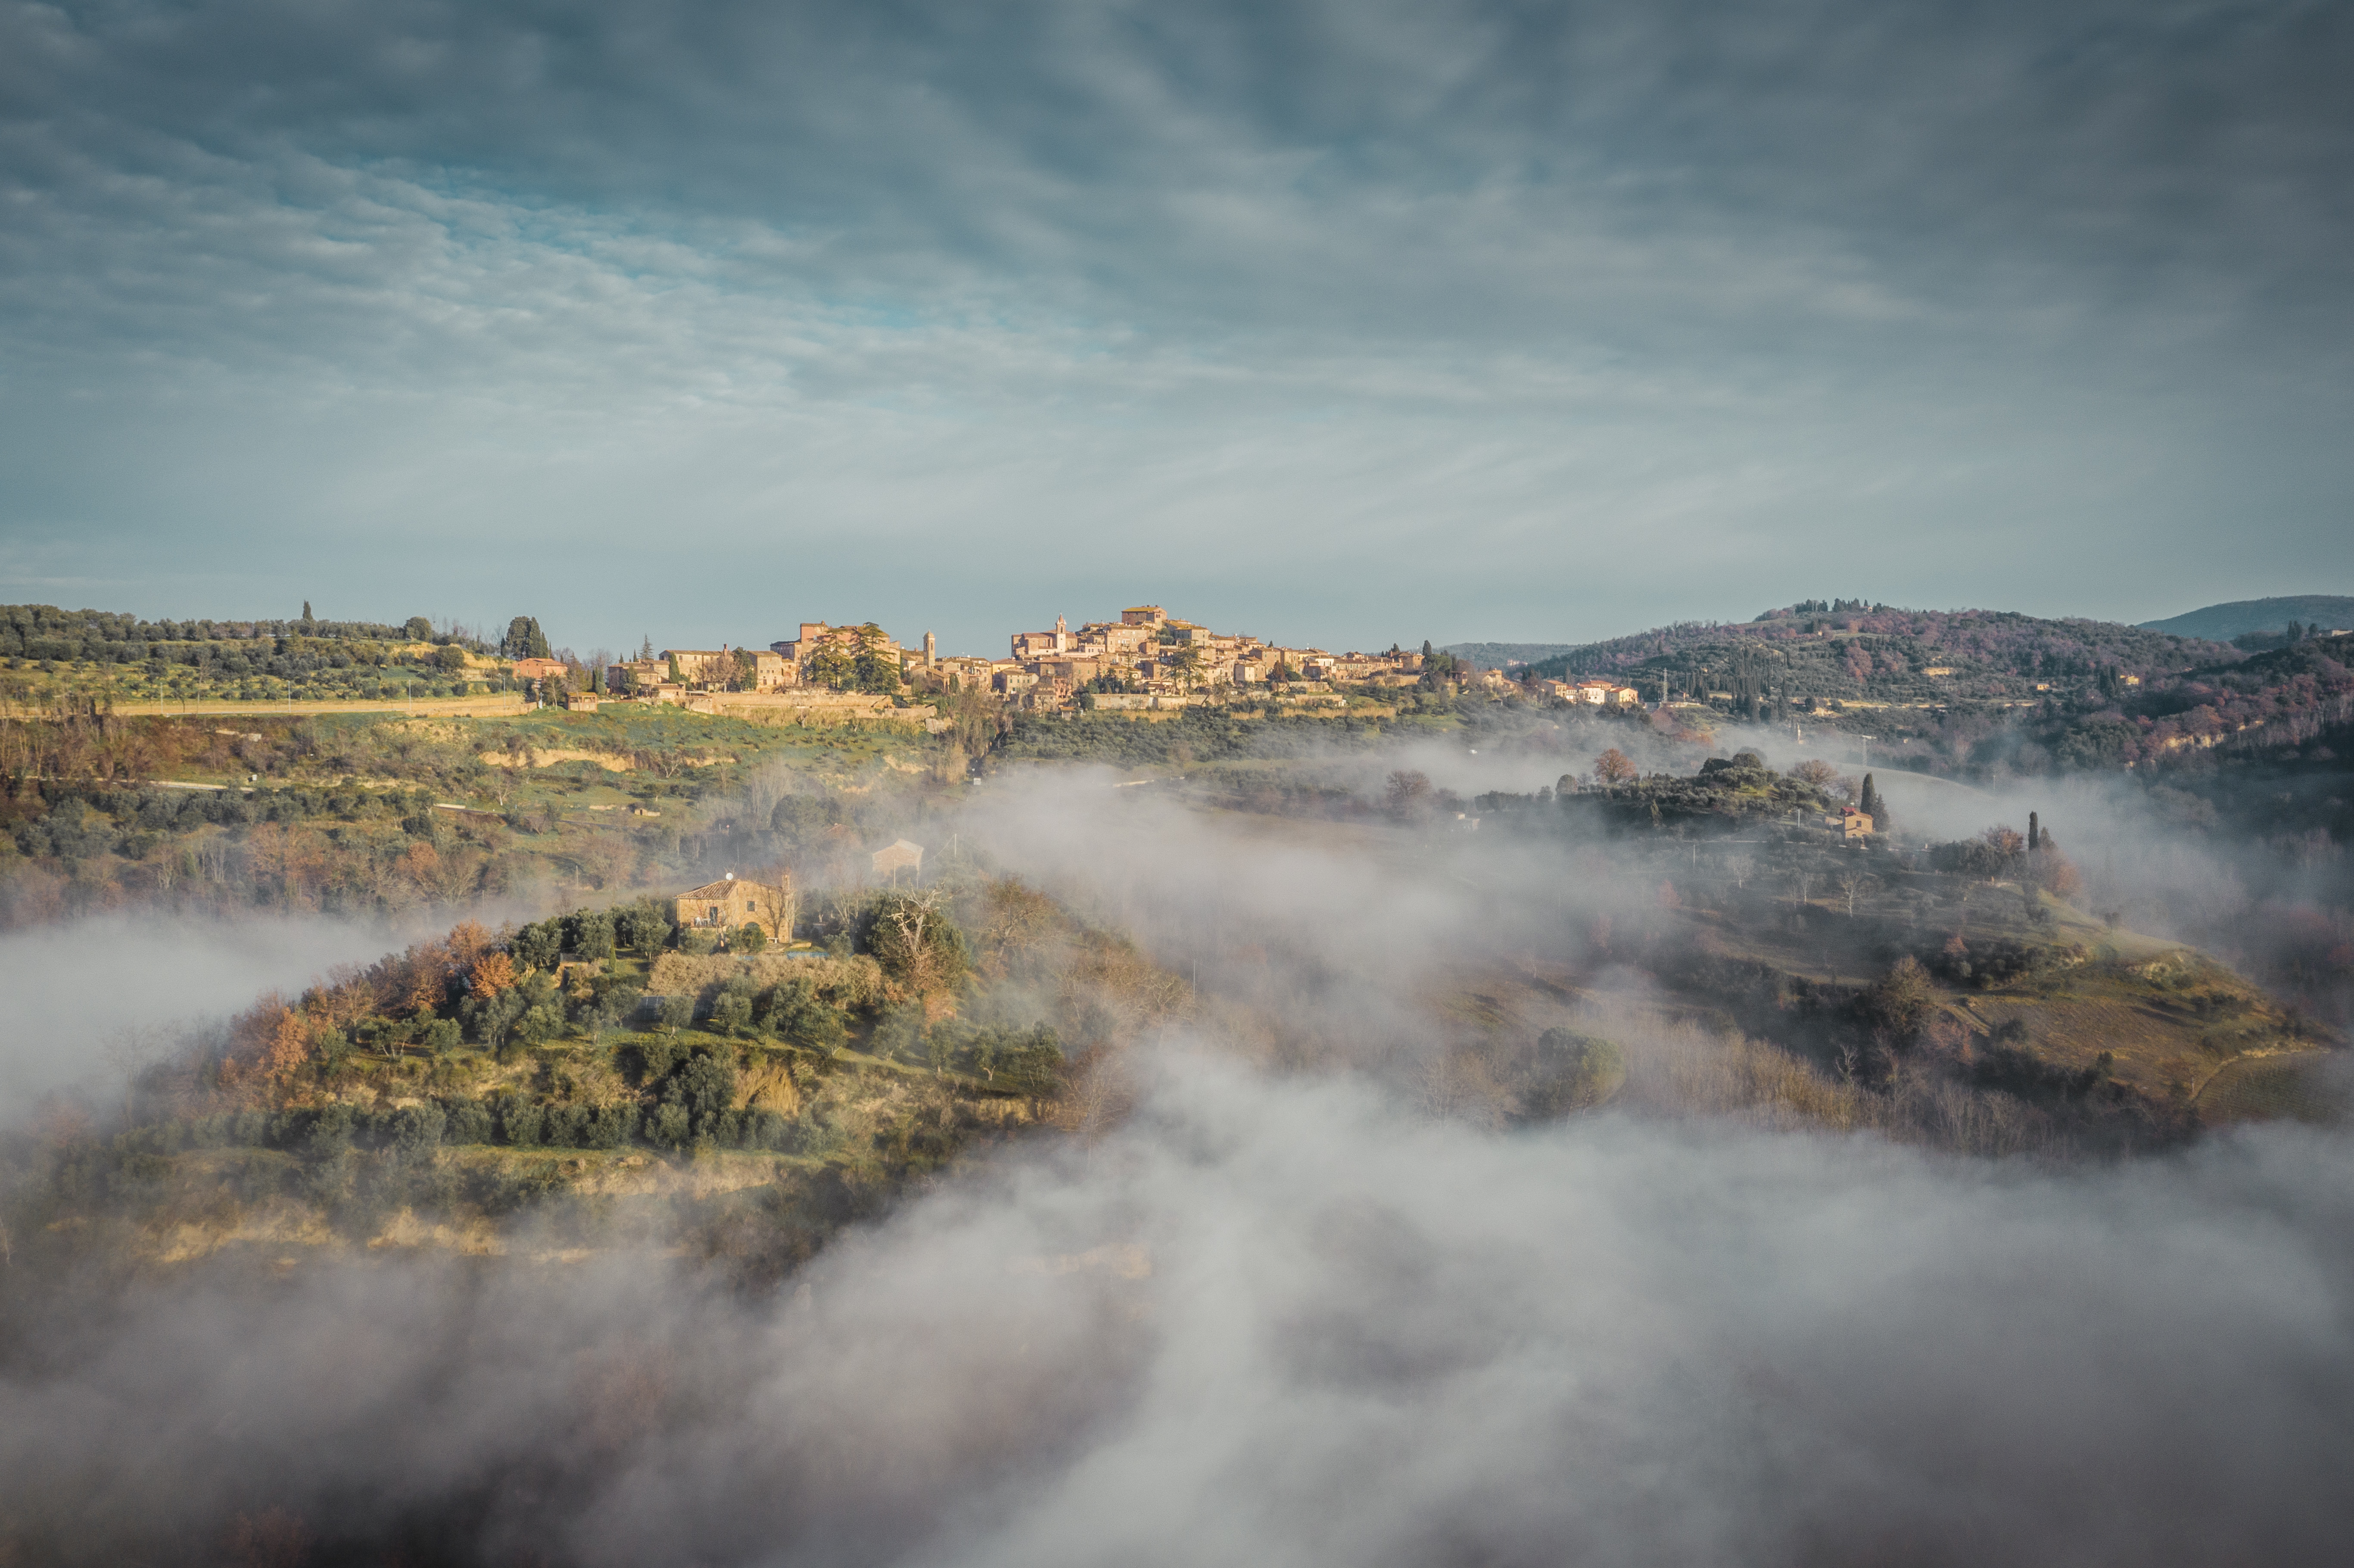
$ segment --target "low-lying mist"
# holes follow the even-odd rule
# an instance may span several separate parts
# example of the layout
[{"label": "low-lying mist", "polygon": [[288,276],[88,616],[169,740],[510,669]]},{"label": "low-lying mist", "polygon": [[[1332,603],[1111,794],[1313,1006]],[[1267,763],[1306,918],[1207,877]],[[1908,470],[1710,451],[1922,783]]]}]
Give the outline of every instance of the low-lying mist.
[{"label": "low-lying mist", "polygon": [[[2327,1560],[2340,1550],[2354,1508],[2354,1153],[2342,1133],[2281,1125],[2211,1135],[2162,1155],[2079,1164],[1988,1160],[1705,1116],[1654,1117],[1638,1103],[1507,1131],[1434,1114],[1413,1068],[1445,1030],[1428,992],[1445,975],[1575,952],[1631,1031],[1650,998],[1642,978],[1607,965],[1611,931],[1661,908],[1655,861],[1452,822],[1314,821],[1204,810],[1075,770],[1002,779],[976,790],[961,831],[988,862],[1132,933],[1200,991],[1192,1026],[1172,1027],[1130,1047],[1132,1110],[1084,1137],[1040,1138],[953,1172],[852,1230],[777,1287],[747,1290],[667,1255],[598,1253],[550,1221],[498,1260],[396,1249],[298,1261],[292,1247],[89,1281],[12,1279],[0,1355],[0,1539],[27,1562],[2079,1564]],[[1532,789],[1573,768],[1539,758],[1440,778],[1440,752],[1377,758],[1450,786]],[[230,1004],[329,953],[283,953]]]},{"label": "low-lying mist", "polygon": [[0,988],[7,998],[8,1024],[0,1033],[0,1128],[16,1120],[47,1096],[61,1090],[101,1088],[172,1049],[182,1031],[202,1020],[238,1012],[265,991],[298,991],[324,971],[340,964],[366,962],[422,933],[431,922],[355,921],[318,915],[293,917],[257,915],[239,920],[128,914],[98,916],[58,926],[28,927],[0,934]]},{"label": "low-lying mist", "polygon": [[702,1563],[2154,1563],[2323,1561],[2341,1537],[2354,1367],[2354,1163],[2343,1140],[2296,1129],[2246,1133],[2163,1160],[2059,1175],[1970,1164],[1858,1140],[1651,1124],[1612,1114],[1508,1137],[1427,1121],[1359,1083],[1266,1077],[1172,1043],[1127,1127],[1090,1148],[1040,1151],[970,1173],[825,1254],[777,1296],[727,1296],[642,1256],[495,1269],[378,1257],[300,1272],[281,1284],[210,1275],[143,1283],[97,1315],[47,1319],[19,1345],[0,1393],[0,1514],[34,1561],[175,1561],[308,1541],[326,1562],[363,1546],[415,1562]]}]

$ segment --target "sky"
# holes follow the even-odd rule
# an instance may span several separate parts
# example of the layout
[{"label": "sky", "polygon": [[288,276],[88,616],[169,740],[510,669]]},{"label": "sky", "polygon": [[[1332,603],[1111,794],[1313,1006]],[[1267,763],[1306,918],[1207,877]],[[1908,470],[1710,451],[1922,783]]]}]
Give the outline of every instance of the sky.
[{"label": "sky", "polygon": [[1829,596],[2146,620],[2226,599],[2353,588],[2354,359],[2354,10],[2328,4],[1394,3],[785,3],[119,2],[0,7],[0,599],[174,615],[540,620],[559,645],[766,643],[802,620],[876,620],[957,652],[1001,650],[1006,632],[1151,601],[1227,630],[1336,647],[1471,639],[1570,641]]}]

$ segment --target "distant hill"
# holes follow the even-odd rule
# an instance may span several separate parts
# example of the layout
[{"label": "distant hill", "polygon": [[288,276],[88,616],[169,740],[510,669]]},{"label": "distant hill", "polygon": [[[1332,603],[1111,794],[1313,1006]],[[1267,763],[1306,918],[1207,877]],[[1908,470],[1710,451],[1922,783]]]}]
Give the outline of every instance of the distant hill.
[{"label": "distant hill", "polygon": [[1559,644],[1493,642],[1467,642],[1445,646],[1444,651],[1481,668],[1497,669],[1513,663],[1532,663],[1556,658],[1574,651],[1579,645]]},{"label": "distant hill", "polygon": [[2327,629],[2354,628],[2354,596],[2301,595],[2220,603],[2170,618],[2140,623],[2142,629],[2222,642],[2248,633],[2277,633],[2292,620]]},{"label": "distant hill", "polygon": [[2089,691],[2108,683],[2236,662],[2245,653],[2224,644],[2116,624],[2079,620],[2055,620],[1988,610],[1917,611],[1874,605],[1824,609],[1816,602],[1772,610],[1746,623],[1687,622],[1578,647],[1532,662],[1531,674],[1571,677],[1606,676],[1634,684],[1647,701],[1729,691],[1737,710],[1754,714],[1761,705],[1823,701],[1936,705],[1963,701],[2039,702],[2052,693]]}]

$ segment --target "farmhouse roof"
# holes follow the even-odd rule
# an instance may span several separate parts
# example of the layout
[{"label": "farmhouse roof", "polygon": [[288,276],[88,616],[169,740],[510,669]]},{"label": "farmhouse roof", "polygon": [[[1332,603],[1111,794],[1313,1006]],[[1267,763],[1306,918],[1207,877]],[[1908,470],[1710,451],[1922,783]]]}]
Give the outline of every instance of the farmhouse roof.
[{"label": "farmhouse roof", "polygon": [[777,891],[771,885],[746,879],[726,877],[682,893],[677,897],[688,899],[723,896],[732,891],[748,887],[769,891]]}]

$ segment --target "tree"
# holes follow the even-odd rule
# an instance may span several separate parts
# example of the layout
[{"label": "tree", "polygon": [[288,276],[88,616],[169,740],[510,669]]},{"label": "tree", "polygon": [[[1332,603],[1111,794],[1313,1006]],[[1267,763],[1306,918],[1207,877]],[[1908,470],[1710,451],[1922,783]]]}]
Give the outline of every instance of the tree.
[{"label": "tree", "polygon": [[748,922],[730,933],[729,947],[731,951],[741,954],[756,954],[763,950],[768,942],[768,932],[757,923]]},{"label": "tree", "polygon": [[1630,759],[1615,747],[1607,749],[1596,758],[1594,768],[1595,777],[1606,783],[1614,785],[1629,781],[1636,778],[1638,770]]},{"label": "tree", "polygon": [[423,616],[413,616],[407,620],[403,628],[404,637],[414,641],[426,641],[431,639],[432,630],[429,620]]},{"label": "tree", "polygon": [[664,1084],[663,1101],[682,1106],[688,1113],[698,1134],[708,1134],[712,1120],[729,1107],[737,1091],[737,1075],[730,1050],[701,1050]]},{"label": "tree", "polygon": [[570,947],[584,959],[600,961],[611,959],[615,951],[615,922],[610,911],[580,911],[568,917],[565,923]]},{"label": "tree", "polygon": [[1988,826],[1980,835],[1981,841],[1999,856],[2007,865],[2016,863],[2022,855],[2027,842],[2017,831],[2004,825]]},{"label": "tree", "polygon": [[855,686],[862,692],[882,694],[896,694],[903,684],[897,659],[884,650],[888,639],[878,625],[868,621],[855,630],[856,652],[852,662]]},{"label": "tree", "polygon": [[1855,906],[1858,897],[1877,885],[1877,879],[1865,873],[1847,870],[1838,876],[1836,884],[1845,901],[1847,914],[1852,919],[1855,914]]},{"label": "tree", "polygon": [[627,907],[620,913],[618,923],[620,939],[636,951],[651,956],[668,945],[673,927],[669,915],[650,899]]},{"label": "tree", "polygon": [[314,619],[311,603],[306,599],[302,604],[301,621],[306,625],[313,623]]},{"label": "tree", "polygon": [[1792,770],[1790,776],[1818,789],[1827,789],[1838,778],[1837,769],[1831,765],[1819,758],[1809,758],[1799,763]]},{"label": "tree", "polygon": [[515,985],[518,978],[514,964],[505,952],[493,952],[484,955],[473,964],[469,979],[469,991],[476,1000],[486,1001]]},{"label": "tree", "polygon": [[1867,996],[1867,1008],[1872,1016],[1899,1039],[1909,1040],[1936,1006],[1936,992],[1925,971],[1915,959],[1907,954],[1897,960]]},{"label": "tree", "polygon": [[675,651],[666,653],[667,664],[667,679],[673,683],[684,684],[684,677]]},{"label": "tree", "polygon": [[464,671],[467,666],[467,658],[464,649],[456,643],[449,643],[437,649],[431,658],[432,663],[442,671],[454,673]]},{"label": "tree", "polygon": [[970,954],[961,932],[946,913],[938,889],[885,894],[875,901],[866,923],[865,945],[888,976],[919,996],[954,985],[969,967]]},{"label": "tree", "polygon": [[563,926],[559,920],[552,919],[525,926],[517,931],[510,945],[510,950],[517,961],[526,968],[541,970],[552,970],[559,961],[564,944]]},{"label": "tree", "polygon": [[752,1024],[753,1004],[750,996],[738,992],[724,992],[715,1000],[708,1023],[713,1033],[737,1035],[749,1033]]},{"label": "tree", "polygon": [[1413,770],[1396,770],[1390,774],[1387,782],[1387,800],[1392,812],[1402,815],[1408,814],[1428,804],[1433,792],[1431,781],[1426,774]]},{"label": "tree", "polygon": [[512,620],[499,650],[502,659],[550,658],[549,645],[535,617],[518,616]]},{"label": "tree", "polygon": [[1624,1054],[1615,1042],[1556,1028],[1544,1031],[1536,1043],[1531,1082],[1520,1096],[1522,1115],[1535,1118],[1550,1118],[1603,1103],[1623,1085],[1626,1075]]},{"label": "tree", "polygon": [[819,994],[815,983],[807,977],[795,977],[778,985],[770,994],[764,1022],[769,1031],[791,1045],[829,1054],[840,1047],[847,1034],[847,1019],[843,1011],[826,1002]]}]

